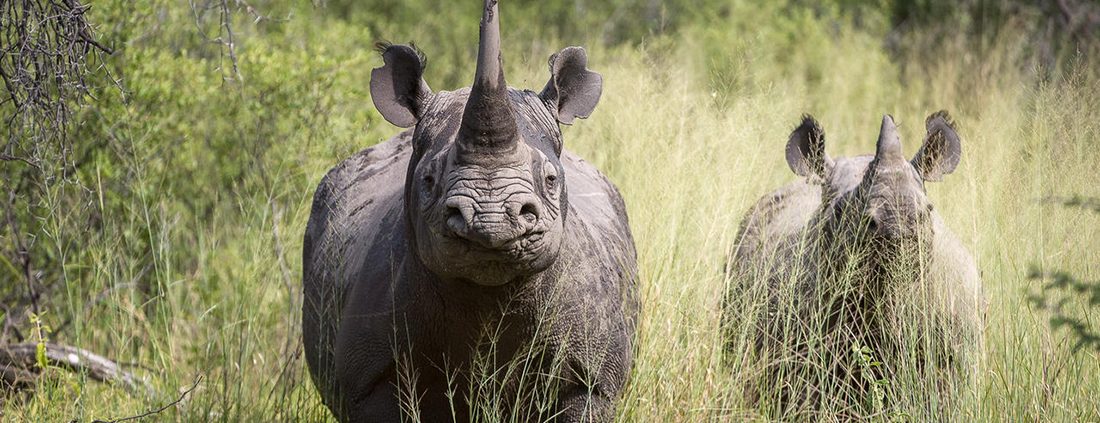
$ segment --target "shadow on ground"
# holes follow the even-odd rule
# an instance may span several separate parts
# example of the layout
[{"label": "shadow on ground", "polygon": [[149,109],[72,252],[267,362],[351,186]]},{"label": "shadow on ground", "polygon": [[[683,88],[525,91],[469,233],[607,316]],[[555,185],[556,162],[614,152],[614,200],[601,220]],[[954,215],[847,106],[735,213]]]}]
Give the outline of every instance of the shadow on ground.
[{"label": "shadow on ground", "polygon": [[[1041,282],[1038,293],[1028,293],[1027,300],[1033,306],[1047,310],[1051,315],[1049,321],[1052,328],[1056,330],[1063,329],[1068,330],[1075,341],[1074,350],[1089,349],[1100,351],[1100,333],[1085,316],[1089,314],[1087,309],[1100,309],[1100,281],[1085,280],[1063,270],[1045,270],[1033,262],[1028,271],[1028,280]],[[1100,214],[1100,198],[1075,195],[1068,197],[1050,196],[1041,200],[1045,204],[1054,204]],[[1086,309],[1082,312],[1071,312],[1082,307]]]},{"label": "shadow on ground", "polygon": [[1088,281],[1077,278],[1067,272],[1061,271],[1043,271],[1034,265],[1029,271],[1028,279],[1036,281],[1042,281],[1041,290],[1037,293],[1028,295],[1028,301],[1034,306],[1048,310],[1051,314],[1049,322],[1053,329],[1068,329],[1076,341],[1073,347],[1075,351],[1085,348],[1100,351],[1100,332],[1090,325],[1087,318],[1076,317],[1079,313],[1069,313],[1068,304],[1078,305],[1083,300],[1088,308],[1095,308],[1100,307],[1100,281]]},{"label": "shadow on ground", "polygon": [[1077,208],[1096,213],[1100,213],[1100,198],[1096,197],[1091,197],[1076,195],[1067,197],[1063,196],[1048,196],[1041,201],[1045,204],[1057,204],[1069,208]]}]

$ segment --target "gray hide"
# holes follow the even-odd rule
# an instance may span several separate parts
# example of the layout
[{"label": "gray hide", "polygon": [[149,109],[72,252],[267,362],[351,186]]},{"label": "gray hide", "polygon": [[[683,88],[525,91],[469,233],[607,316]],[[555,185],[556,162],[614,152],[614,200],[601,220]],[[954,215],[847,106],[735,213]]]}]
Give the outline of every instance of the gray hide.
[{"label": "gray hide", "polygon": [[332,169],[318,185],[303,243],[303,335],[308,366],[325,403],[340,421],[393,422],[412,417],[426,422],[465,421],[484,415],[486,404],[504,414],[489,418],[512,421],[611,421],[631,367],[637,305],[635,297],[636,255],[622,198],[610,181],[591,165],[562,147],[560,124],[589,116],[600,96],[602,77],[587,69],[584,49],[570,46],[550,58],[551,78],[541,93],[507,87],[502,69],[497,1],[485,3],[475,81],[471,88],[433,93],[421,77],[425,61],[419,51],[406,46],[382,45],[384,66],[372,71],[371,92],[376,107],[391,124],[414,128],[352,156]]},{"label": "gray hide", "polygon": [[[935,212],[925,192],[924,181],[937,181],[957,166],[961,152],[959,138],[946,111],[928,117],[925,143],[911,161],[902,156],[900,139],[892,117],[884,116],[875,154],[833,159],[824,150],[824,131],[812,117],[806,116],[787,143],[786,156],[790,169],[803,178],[761,198],[744,218],[728,268],[732,283],[723,314],[725,328],[735,328],[743,317],[754,322],[757,353],[774,363],[804,360],[808,342],[826,345],[840,362],[847,360],[853,344],[868,346],[879,359],[913,353],[934,344],[937,372],[951,384],[971,380],[981,351],[983,301],[978,270],[971,255]],[[781,393],[781,401],[802,402],[797,408],[828,400],[804,391]],[[833,371],[839,383],[854,383],[858,392],[862,376],[850,374],[850,368]],[[926,323],[905,325],[901,320],[915,313],[929,316]],[[904,327],[919,327],[917,335],[898,335]],[[782,381],[763,381],[763,385],[784,386]],[[888,368],[874,377],[890,377]],[[766,372],[764,378],[776,377],[774,372]]]}]

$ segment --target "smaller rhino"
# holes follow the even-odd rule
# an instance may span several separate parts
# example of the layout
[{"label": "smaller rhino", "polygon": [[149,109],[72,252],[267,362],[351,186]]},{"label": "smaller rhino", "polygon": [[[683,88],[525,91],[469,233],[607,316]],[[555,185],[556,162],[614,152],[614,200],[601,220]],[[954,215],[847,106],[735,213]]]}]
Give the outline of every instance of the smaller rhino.
[{"label": "smaller rhino", "polygon": [[961,158],[961,142],[949,114],[942,111],[927,117],[925,143],[911,160],[904,158],[896,124],[889,114],[883,118],[875,154],[833,159],[826,153],[824,131],[814,118],[806,115],[785,146],[789,168],[803,178],[761,198],[744,219],[727,270],[732,280],[723,315],[725,329],[731,332],[739,319],[754,321],[755,353],[768,369],[766,383],[748,384],[747,393],[751,402],[758,402],[768,388],[783,411],[848,408],[852,404],[834,403],[854,399],[862,401],[870,391],[883,388],[872,381],[898,381],[903,370],[916,369],[921,379],[938,387],[927,392],[907,395],[933,395],[922,403],[932,415],[941,416],[956,393],[973,378],[982,346],[982,293],[978,269],[971,255],[936,213],[926,193],[925,182],[938,181],[955,169]]}]

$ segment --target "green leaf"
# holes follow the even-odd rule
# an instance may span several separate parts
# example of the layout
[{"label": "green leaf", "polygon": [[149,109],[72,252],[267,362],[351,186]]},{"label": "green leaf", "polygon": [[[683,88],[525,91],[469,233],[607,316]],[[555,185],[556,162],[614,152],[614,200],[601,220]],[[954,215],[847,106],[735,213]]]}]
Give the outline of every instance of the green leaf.
[{"label": "green leaf", "polygon": [[39,341],[36,346],[36,364],[39,368],[44,369],[47,367],[47,354],[46,345],[44,341]]}]

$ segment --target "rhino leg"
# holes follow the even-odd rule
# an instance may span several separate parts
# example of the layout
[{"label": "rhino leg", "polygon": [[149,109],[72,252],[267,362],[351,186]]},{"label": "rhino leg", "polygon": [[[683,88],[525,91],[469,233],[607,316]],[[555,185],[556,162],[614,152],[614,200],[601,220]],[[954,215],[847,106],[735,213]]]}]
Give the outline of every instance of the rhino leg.
[{"label": "rhino leg", "polygon": [[613,420],[614,414],[613,400],[601,392],[592,392],[585,388],[578,387],[564,394],[565,395],[560,401],[561,415],[554,421],[561,422],[609,422]]}]

